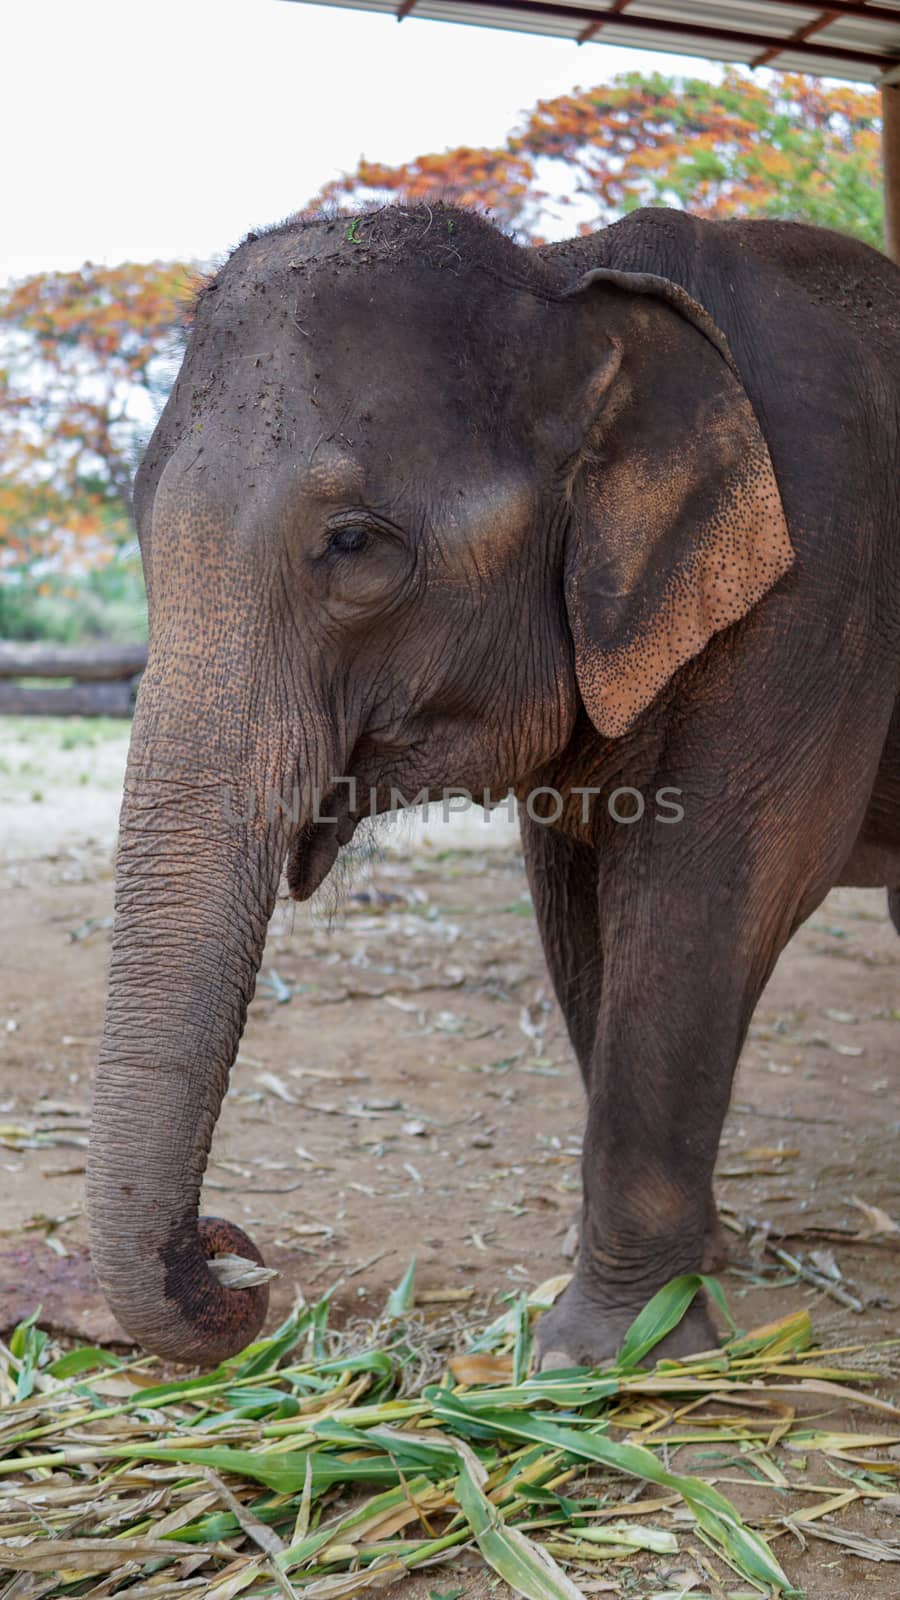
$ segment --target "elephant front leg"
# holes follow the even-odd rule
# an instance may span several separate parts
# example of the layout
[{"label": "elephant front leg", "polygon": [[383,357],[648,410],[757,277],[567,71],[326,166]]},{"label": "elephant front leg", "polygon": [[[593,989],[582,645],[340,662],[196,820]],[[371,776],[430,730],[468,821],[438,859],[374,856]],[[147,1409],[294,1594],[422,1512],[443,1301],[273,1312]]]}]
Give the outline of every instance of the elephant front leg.
[{"label": "elephant front leg", "polygon": [[[591,1365],[614,1355],[631,1322],[651,1296],[672,1278],[708,1267],[716,1226],[712,1175],[735,1067],[749,1020],[774,956],[741,956],[739,933],[726,910],[660,901],[640,904],[637,896],[627,911],[604,920],[604,984],[588,1087],[589,1103],[583,1158],[584,1201],[579,1252],[572,1283],[537,1327],[537,1355],[542,1366]],[[715,1346],[716,1332],[700,1296],[659,1353],[672,1356]]]},{"label": "elephant front leg", "polygon": [[596,849],[523,814],[520,821],[524,858],[546,964],[582,1076],[586,1093],[590,1094],[590,1076],[603,984],[603,964],[598,901],[598,859]]},{"label": "elephant front leg", "polygon": [[[547,967],[578,1064],[589,1103],[603,988],[603,965],[598,857],[596,849],[522,815],[521,826],[524,857]],[[712,1273],[722,1269],[727,1259],[727,1248],[711,1185],[707,1201],[707,1219],[702,1270]],[[569,1259],[577,1258],[582,1228],[582,1209],[580,1205],[562,1241],[562,1254]]]}]

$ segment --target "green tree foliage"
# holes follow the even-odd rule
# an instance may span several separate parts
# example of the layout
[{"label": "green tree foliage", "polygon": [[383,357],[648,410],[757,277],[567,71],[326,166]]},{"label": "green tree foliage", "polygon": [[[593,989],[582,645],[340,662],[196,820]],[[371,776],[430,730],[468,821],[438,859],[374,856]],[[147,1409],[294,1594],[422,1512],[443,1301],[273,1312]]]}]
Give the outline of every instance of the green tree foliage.
[{"label": "green tree foliage", "polygon": [[[139,565],[127,546],[133,537],[129,510],[131,477],[142,441],[150,429],[174,374],[183,338],[183,306],[195,269],[184,264],[155,262],[37,274],[0,291],[0,627],[6,636],[71,638],[74,632],[123,631],[125,617],[139,627],[142,605]],[[98,572],[108,564],[111,570],[101,582]]]},{"label": "green tree foliage", "polygon": [[126,524],[130,481],[138,445],[168,387],[180,344],[183,302],[192,271],[181,263],[154,263],[104,268],[87,264],[76,272],[38,274],[0,290],[0,448],[3,454],[0,487],[0,534],[6,553],[77,555],[80,542],[108,533],[116,520]]},{"label": "green tree foliage", "polygon": [[828,85],[799,74],[768,74],[765,83],[742,70],[729,69],[719,83],[629,72],[606,84],[539,102],[501,146],[494,149],[459,148],[392,167],[368,160],[324,188],[311,204],[331,203],[347,209],[387,196],[426,201],[433,196],[489,207],[500,221],[536,241],[548,231],[585,232],[643,204],[682,206],[704,217],[786,217],[836,228],[880,247],[882,240],[879,99],[876,91]]}]

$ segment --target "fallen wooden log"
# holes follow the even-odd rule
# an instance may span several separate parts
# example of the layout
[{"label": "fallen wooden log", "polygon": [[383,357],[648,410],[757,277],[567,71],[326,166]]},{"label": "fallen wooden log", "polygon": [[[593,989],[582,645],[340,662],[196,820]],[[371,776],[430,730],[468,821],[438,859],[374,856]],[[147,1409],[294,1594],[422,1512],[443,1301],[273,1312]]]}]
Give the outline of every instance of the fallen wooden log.
[{"label": "fallen wooden log", "polygon": [[129,679],[141,672],[146,664],[147,650],[145,645],[117,644],[99,644],[88,646],[71,646],[40,642],[30,643],[0,642],[0,679],[27,678],[73,678],[81,682],[111,681]]},{"label": "fallen wooden log", "polygon": [[130,678],[117,681],[79,683],[55,688],[29,687],[7,681],[0,681],[0,715],[87,716],[130,717],[133,711],[134,689]]}]

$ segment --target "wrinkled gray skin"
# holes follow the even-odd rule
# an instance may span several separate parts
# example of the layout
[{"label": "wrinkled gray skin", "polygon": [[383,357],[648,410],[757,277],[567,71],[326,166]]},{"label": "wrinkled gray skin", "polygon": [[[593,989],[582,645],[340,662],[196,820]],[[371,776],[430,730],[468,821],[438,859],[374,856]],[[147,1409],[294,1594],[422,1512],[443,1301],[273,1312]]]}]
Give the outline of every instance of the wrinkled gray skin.
[{"label": "wrinkled gray skin", "polygon": [[[123,807],[109,1004],[97,1084],[87,1190],[91,1246],[98,1277],[121,1324],[148,1348],[183,1362],[215,1362],[253,1338],[265,1314],[265,1291],[222,1289],[205,1262],[221,1250],[255,1253],[238,1229],[196,1221],[200,1186],[284,863],[297,897],[313,892],[358,820],[337,788],[334,828],[312,822],[312,794],[347,774],[389,806],[392,791],[559,788],[567,805],[553,826],[525,820],[524,847],[543,943],[588,1092],[581,1245],[574,1281],[538,1330],[545,1363],[593,1361],[612,1352],[639,1306],[673,1274],[697,1271],[716,1240],[711,1178],[734,1068],[755,1002],[784,943],[835,882],[886,885],[900,926],[900,421],[897,269],[876,253],[835,235],[786,224],[714,224],[655,209],[566,246],[523,250],[471,215],[439,207],[288,226],[246,241],[200,298],[183,368],[137,477],[136,506],[150,602],[151,651],[136,710]],[[664,826],[651,802],[640,822],[614,826],[602,802],[584,819],[576,787],[682,790],[683,822]],[[303,814],[242,817],[245,791],[289,793],[298,784]],[[699,1298],[669,1348],[707,1347],[714,1332]]]}]

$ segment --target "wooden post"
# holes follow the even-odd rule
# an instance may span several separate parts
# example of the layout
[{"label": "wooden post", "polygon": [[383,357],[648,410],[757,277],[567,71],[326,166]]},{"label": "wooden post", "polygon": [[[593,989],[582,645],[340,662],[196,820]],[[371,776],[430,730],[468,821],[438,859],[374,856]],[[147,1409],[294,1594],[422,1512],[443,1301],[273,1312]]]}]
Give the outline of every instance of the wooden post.
[{"label": "wooden post", "polygon": [[883,129],[882,133],[885,211],[885,251],[894,260],[900,262],[900,82],[883,82],[881,91]]}]

